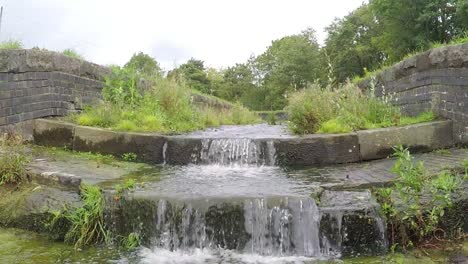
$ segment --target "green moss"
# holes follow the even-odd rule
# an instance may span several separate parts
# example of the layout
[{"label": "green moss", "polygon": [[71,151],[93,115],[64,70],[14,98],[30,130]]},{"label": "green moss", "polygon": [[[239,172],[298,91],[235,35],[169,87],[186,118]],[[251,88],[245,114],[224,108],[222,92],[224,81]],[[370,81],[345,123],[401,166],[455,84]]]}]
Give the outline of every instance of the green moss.
[{"label": "green moss", "polygon": [[427,122],[431,121],[435,119],[433,112],[429,111],[421,113],[417,116],[414,117],[404,116],[400,119],[400,121],[398,125],[404,126],[407,125],[420,123]]}]

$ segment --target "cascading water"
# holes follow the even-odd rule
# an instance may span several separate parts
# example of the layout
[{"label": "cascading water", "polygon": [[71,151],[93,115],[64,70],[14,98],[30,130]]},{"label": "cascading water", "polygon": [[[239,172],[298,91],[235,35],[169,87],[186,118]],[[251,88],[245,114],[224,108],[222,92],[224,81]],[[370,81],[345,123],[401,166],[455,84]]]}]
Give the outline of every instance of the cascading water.
[{"label": "cascading water", "polygon": [[265,165],[272,166],[275,164],[275,149],[272,141],[263,141],[244,138],[220,138],[218,139],[202,139],[202,148],[200,154],[200,160],[194,162],[201,164],[233,165],[250,165],[261,166]]},{"label": "cascading water", "polygon": [[[345,234],[342,227],[343,212],[327,213],[331,223],[326,235],[322,229],[324,214],[311,197],[315,189],[309,181],[292,177],[283,170],[275,165],[275,150],[273,141],[261,138],[225,137],[204,137],[200,148],[193,153],[193,164],[185,166],[163,166],[163,172],[154,183],[146,185],[144,190],[134,192],[132,198],[120,203],[122,217],[125,221],[113,219],[113,223],[118,223],[121,233],[137,232],[143,235],[144,245],[150,248],[144,251],[145,257],[155,261],[166,262],[159,258],[161,254],[181,259],[198,254],[199,250],[211,252],[209,258],[214,254],[227,251],[246,256],[310,258],[339,256]],[[377,220],[378,225],[377,230],[384,240],[383,224]],[[205,255],[201,263],[205,263]],[[181,263],[194,263],[189,261]]]}]

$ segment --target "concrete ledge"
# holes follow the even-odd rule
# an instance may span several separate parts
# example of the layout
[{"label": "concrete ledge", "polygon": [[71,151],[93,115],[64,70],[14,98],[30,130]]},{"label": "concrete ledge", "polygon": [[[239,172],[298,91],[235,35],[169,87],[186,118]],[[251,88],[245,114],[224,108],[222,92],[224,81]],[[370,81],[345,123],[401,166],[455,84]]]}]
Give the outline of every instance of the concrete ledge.
[{"label": "concrete ledge", "polygon": [[355,133],[350,133],[347,134],[312,135],[298,138],[293,138],[276,140],[275,145],[277,156],[277,160],[280,165],[298,165],[302,166],[309,165],[322,165],[340,163],[345,163],[356,162],[360,160],[359,155],[359,147],[358,138]]},{"label": "concrete ledge", "polygon": [[54,120],[40,119],[36,119],[34,122],[34,126],[33,133],[34,143],[39,145],[57,147],[64,147],[69,149],[73,149],[73,139],[74,135],[75,125]]},{"label": "concrete ledge", "polygon": [[77,151],[89,151],[110,154],[120,157],[126,153],[135,153],[137,156],[137,160],[152,163],[162,163],[163,161],[162,152],[163,146],[166,140],[165,137],[155,134],[145,134],[133,133],[117,132],[104,129],[90,127],[76,126],[73,141],[73,149]]},{"label": "concrete ledge", "polygon": [[394,127],[381,129],[365,130],[356,132],[359,140],[361,160],[369,160],[385,158],[393,153],[393,147],[397,145],[402,145],[409,148],[413,152],[425,152],[437,149],[451,147],[454,143],[452,129],[452,121],[435,121],[437,122],[432,122],[413,125],[402,127]]},{"label": "concrete ledge", "polygon": [[[278,165],[287,166],[311,166],[346,163],[385,158],[393,152],[392,148],[400,144],[410,148],[411,152],[422,152],[449,147],[454,144],[452,129],[452,121],[438,121],[402,127],[398,127],[361,131],[345,134],[334,134],[310,135],[302,137],[257,139],[263,143],[268,144],[272,143],[276,153],[276,161]],[[106,129],[80,126],[56,120],[39,119],[35,121],[34,136],[34,142],[39,145],[65,147],[78,151],[88,151],[114,155],[120,157],[126,153],[135,153],[139,161],[158,164],[165,163],[179,165],[200,162],[203,139],[178,136],[167,136],[151,133],[139,133],[117,132]]]}]

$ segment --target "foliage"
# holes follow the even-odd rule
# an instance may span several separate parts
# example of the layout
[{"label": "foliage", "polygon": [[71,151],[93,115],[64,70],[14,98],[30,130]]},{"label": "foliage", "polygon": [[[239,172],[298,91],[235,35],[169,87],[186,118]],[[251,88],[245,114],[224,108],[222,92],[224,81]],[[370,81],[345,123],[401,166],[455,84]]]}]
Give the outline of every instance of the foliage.
[{"label": "foliage", "polygon": [[0,158],[0,185],[7,184],[18,184],[22,182],[27,179],[27,172],[26,167],[31,159],[29,154],[27,154],[25,149],[22,143],[22,139],[14,134],[8,133],[4,134],[0,140],[0,149],[1,153]]},{"label": "foliage", "polygon": [[131,250],[135,249],[139,247],[141,243],[141,238],[139,233],[133,232],[128,235],[128,236],[123,238],[121,242],[123,248],[127,250]]},{"label": "foliage", "polygon": [[84,57],[80,54],[74,50],[72,49],[66,49],[62,51],[62,54],[68,57],[77,59],[82,60],[84,60]]},{"label": "foliage", "polygon": [[103,209],[104,207],[104,195],[99,187],[93,185],[81,184],[80,189],[81,197],[83,202],[83,206],[73,209],[66,209],[62,212],[56,213],[54,218],[52,221],[52,225],[59,222],[60,219],[65,219],[71,223],[71,227],[67,232],[65,236],[65,241],[74,244],[76,248],[81,248],[88,245],[101,243],[109,241],[109,233],[104,223]]},{"label": "foliage", "polygon": [[445,213],[453,204],[452,195],[461,185],[461,177],[457,177],[452,171],[443,171],[435,176],[430,177],[421,162],[415,162],[409,151],[401,146],[394,148],[397,160],[391,171],[397,175],[394,187],[381,189],[377,193],[378,199],[382,206],[382,212],[386,217],[390,232],[391,243],[406,248],[421,244],[427,239],[432,238],[440,228],[441,220]]},{"label": "foliage", "polygon": [[315,33],[312,29],[308,29],[301,34],[284,37],[278,40],[273,41],[270,47],[267,48],[267,51],[260,55],[255,59],[254,66],[261,77],[261,84],[266,87],[268,92],[265,96],[266,109],[272,110],[277,109],[281,109],[286,105],[288,96],[292,92],[305,88],[310,83],[314,82],[319,76],[319,46],[315,37]]},{"label": "foliage", "polygon": [[168,73],[168,77],[169,79],[185,81],[188,87],[192,88],[207,94],[212,94],[210,86],[210,82],[207,75],[203,61],[192,58],[191,59],[177,68],[173,70]]},{"label": "foliage", "polygon": [[137,154],[133,153],[125,153],[122,155],[122,159],[125,161],[135,161],[137,158]]},{"label": "foliage", "polygon": [[148,55],[143,53],[144,52],[139,52],[138,54],[134,53],[130,60],[130,61],[125,64],[124,68],[129,68],[133,69],[137,72],[145,77],[150,77],[150,78],[155,76],[160,77],[162,76],[162,70],[159,64],[155,59]]},{"label": "foliage", "polygon": [[226,124],[244,124],[256,121],[254,113],[239,105],[233,105],[232,109],[227,109],[220,111],[207,107],[198,108],[191,103],[192,99],[191,90],[185,86],[184,82],[164,78],[153,75],[146,84],[139,84],[143,76],[133,68],[122,68],[114,67],[111,75],[106,80],[103,92],[104,101],[92,107],[86,107],[82,113],[75,116],[71,119],[80,125],[104,127],[122,131],[147,131],[168,133],[173,132],[183,132],[201,129],[207,126],[214,126]]},{"label": "foliage", "polygon": [[357,86],[348,83],[333,90],[329,87],[323,89],[317,85],[312,85],[307,89],[297,92],[291,96],[287,108],[290,127],[293,132],[298,134],[325,133],[340,133],[349,132],[354,130],[385,127],[399,125],[401,121],[401,115],[399,109],[391,105],[385,101],[363,93]]},{"label": "foliage", "polygon": [[9,40],[0,43],[0,49],[23,49],[23,45],[21,41],[17,40]]},{"label": "foliage", "polygon": [[116,193],[116,197],[120,197],[123,192],[125,191],[129,191],[135,188],[136,185],[135,180],[131,179],[127,179],[123,184],[117,184],[115,187]]}]

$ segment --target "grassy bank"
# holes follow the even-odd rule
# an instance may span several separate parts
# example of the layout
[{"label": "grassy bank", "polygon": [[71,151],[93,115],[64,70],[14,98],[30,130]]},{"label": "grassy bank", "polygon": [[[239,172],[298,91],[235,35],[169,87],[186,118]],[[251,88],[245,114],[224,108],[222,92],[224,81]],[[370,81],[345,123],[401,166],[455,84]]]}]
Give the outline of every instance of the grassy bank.
[{"label": "grassy bank", "polygon": [[112,74],[107,78],[103,91],[103,101],[98,104],[86,108],[82,113],[70,117],[72,121],[80,125],[100,127],[121,131],[160,132],[165,133],[184,132],[196,130],[212,126],[255,123],[259,118],[252,112],[240,105],[235,105],[229,109],[219,109],[208,106],[195,106],[192,102],[191,90],[182,83],[161,77],[143,76],[131,68],[121,68],[115,67]]},{"label": "grassy bank", "polygon": [[290,97],[287,108],[291,131],[297,134],[330,133],[344,133],[358,130],[406,125],[430,121],[434,119],[433,113],[429,112],[423,113],[419,116],[415,117],[402,116],[398,107],[393,106],[388,102],[389,98],[380,99],[369,94],[365,94],[355,85],[349,83],[335,89],[327,88],[322,88],[316,85],[297,92]]}]

